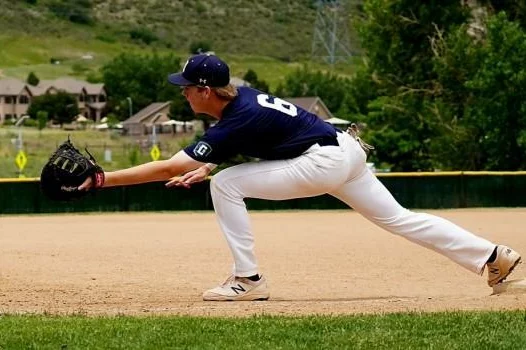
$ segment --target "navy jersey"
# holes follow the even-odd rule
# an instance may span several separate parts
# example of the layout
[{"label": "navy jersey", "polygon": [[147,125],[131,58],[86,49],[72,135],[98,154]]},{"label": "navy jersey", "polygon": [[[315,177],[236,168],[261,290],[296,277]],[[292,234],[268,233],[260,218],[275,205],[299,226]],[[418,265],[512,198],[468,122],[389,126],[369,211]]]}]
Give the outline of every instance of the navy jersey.
[{"label": "navy jersey", "polygon": [[204,134],[200,141],[185,148],[185,152],[192,158],[201,162],[218,164],[238,154],[268,160],[289,159],[299,156],[315,143],[328,138],[336,138],[336,130],[332,125],[325,122],[317,116],[281,99],[269,95],[248,87],[239,87],[238,96],[226,106],[219,121]]}]

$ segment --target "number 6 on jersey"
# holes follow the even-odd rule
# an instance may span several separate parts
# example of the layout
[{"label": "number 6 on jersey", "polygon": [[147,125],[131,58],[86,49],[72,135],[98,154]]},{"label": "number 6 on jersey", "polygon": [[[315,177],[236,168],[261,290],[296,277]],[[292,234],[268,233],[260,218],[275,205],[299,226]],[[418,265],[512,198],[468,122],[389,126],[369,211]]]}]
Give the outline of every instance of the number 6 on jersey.
[{"label": "number 6 on jersey", "polygon": [[264,107],[271,108],[278,111],[282,112],[292,117],[297,116],[297,110],[296,106],[286,101],[276,97],[274,97],[272,102],[268,100],[270,99],[269,95],[263,94],[259,94],[257,97],[258,104]]}]

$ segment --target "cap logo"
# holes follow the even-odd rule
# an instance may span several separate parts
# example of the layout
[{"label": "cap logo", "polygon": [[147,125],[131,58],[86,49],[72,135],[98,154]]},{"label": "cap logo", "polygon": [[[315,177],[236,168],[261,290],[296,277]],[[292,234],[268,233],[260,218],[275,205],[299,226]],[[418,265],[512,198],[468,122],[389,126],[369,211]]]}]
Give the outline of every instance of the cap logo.
[{"label": "cap logo", "polygon": [[208,79],[199,78],[199,83],[202,84],[206,84],[207,80]]},{"label": "cap logo", "polygon": [[184,65],[183,70],[183,72],[186,71],[186,68],[189,62],[189,61],[188,59]]}]

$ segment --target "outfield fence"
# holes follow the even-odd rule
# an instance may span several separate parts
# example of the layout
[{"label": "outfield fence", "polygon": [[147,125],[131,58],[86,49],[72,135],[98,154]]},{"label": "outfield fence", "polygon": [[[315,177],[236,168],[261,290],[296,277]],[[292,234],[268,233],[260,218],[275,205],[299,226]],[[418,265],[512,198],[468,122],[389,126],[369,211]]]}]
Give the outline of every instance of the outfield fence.
[{"label": "outfield fence", "polygon": [[[209,181],[193,185],[191,189],[177,188],[167,189],[162,182],[102,189],[84,199],[66,203],[50,201],[41,194],[39,179],[0,179],[0,214],[43,213],[74,212],[123,211],[187,211],[213,210],[209,189]],[[416,209],[466,208],[471,207],[526,207],[526,172],[459,172],[385,173],[376,174],[380,180],[404,207]],[[315,197],[282,201],[273,201],[253,199],[247,199],[247,208],[255,210],[318,209],[342,209],[346,207],[342,202],[328,195]]]}]

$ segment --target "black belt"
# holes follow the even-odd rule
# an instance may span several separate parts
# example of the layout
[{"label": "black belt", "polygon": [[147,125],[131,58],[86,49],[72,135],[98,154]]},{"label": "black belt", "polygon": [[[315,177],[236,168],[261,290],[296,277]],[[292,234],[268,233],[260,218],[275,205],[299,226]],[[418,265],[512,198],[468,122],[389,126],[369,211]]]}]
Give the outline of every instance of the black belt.
[{"label": "black belt", "polygon": [[325,137],[317,141],[317,144],[323,147],[324,146],[339,146],[339,144],[336,136],[328,136],[330,137]]}]

